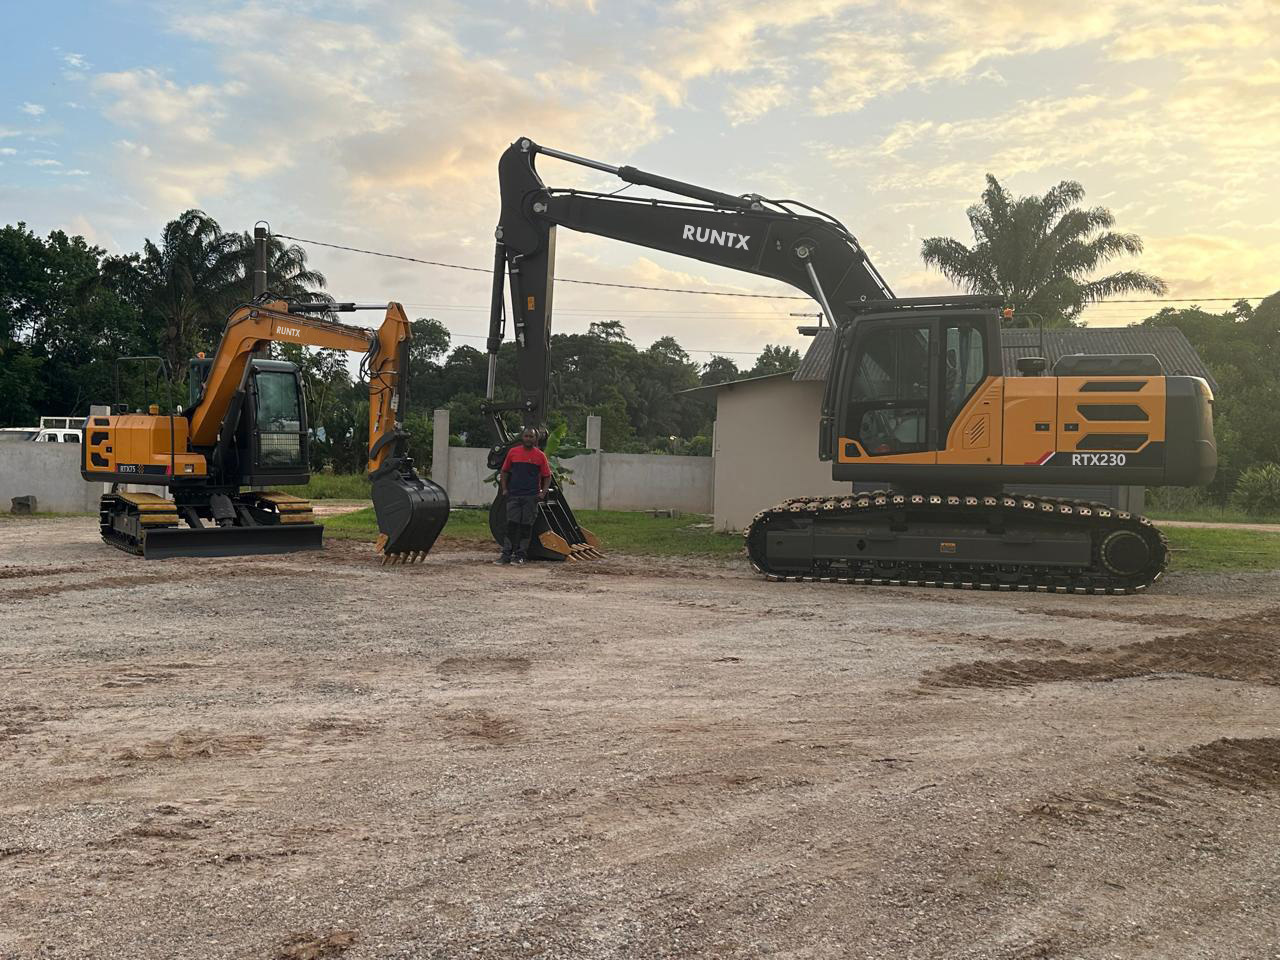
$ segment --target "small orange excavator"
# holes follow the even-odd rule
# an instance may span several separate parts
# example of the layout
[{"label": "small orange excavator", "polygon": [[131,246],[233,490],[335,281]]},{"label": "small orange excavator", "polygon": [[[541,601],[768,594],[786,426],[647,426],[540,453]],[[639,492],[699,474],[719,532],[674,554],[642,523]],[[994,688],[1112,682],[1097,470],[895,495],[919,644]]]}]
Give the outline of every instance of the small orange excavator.
[{"label": "small orange excavator", "polygon": [[[105,542],[147,558],[281,553],[321,548],[323,527],[314,521],[310,501],[268,488],[307,483],[309,476],[307,415],[299,369],[292,363],[255,357],[271,341],[365,352],[361,370],[369,384],[369,475],[384,564],[414,562],[428,553],[448,519],[449,501],[444,488],[416,474],[399,414],[406,409],[410,325],[401,304],[287,303],[267,295],[233,310],[214,356],[193,358],[190,367],[190,406],[163,415],[156,404],[134,414],[117,407],[110,416],[89,416],[84,429],[82,477],[113,484],[100,500],[100,530]],[[321,313],[385,309],[385,320],[377,331],[322,319]],[[172,500],[154,493],[125,491],[120,485],[148,485],[167,488]]]}]

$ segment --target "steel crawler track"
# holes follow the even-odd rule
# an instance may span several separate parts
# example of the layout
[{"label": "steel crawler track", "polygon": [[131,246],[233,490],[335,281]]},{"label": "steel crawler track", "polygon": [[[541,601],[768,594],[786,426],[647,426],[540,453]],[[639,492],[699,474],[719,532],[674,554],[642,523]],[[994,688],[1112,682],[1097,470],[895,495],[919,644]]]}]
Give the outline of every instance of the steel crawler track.
[{"label": "steel crawler track", "polygon": [[[321,549],[323,527],[311,521],[310,504],[291,497],[287,498],[294,505],[288,522],[222,527],[212,525],[197,529],[183,526],[172,503],[154,494],[104,494],[100,499],[100,533],[106,543],[125,552],[148,559],[175,557],[217,557],[262,554],[274,554]],[[281,497],[278,493],[254,496]],[[305,504],[304,510],[295,504]]]},{"label": "steel crawler track", "polygon": [[746,547],[753,567],[770,580],[1090,594],[1128,594],[1143,591],[1160,577],[1168,564],[1166,538],[1148,519],[1092,502],[1018,494],[991,496],[878,492],[845,496],[790,499],[757,514],[745,532]]}]

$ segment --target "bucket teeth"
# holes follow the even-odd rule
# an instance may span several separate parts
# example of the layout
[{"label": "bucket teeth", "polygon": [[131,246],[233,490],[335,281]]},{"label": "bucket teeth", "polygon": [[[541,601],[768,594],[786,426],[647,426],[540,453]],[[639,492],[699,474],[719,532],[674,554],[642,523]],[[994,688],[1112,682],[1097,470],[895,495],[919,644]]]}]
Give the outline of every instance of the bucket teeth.
[{"label": "bucket teeth", "polygon": [[405,551],[390,553],[384,553],[381,560],[382,566],[391,565],[400,565],[415,564],[424,562],[426,556],[429,551],[425,550],[415,550],[413,551]]},{"label": "bucket teeth", "polygon": [[567,559],[572,560],[593,559],[603,559],[604,554],[594,547],[587,543],[578,543],[570,546]]}]

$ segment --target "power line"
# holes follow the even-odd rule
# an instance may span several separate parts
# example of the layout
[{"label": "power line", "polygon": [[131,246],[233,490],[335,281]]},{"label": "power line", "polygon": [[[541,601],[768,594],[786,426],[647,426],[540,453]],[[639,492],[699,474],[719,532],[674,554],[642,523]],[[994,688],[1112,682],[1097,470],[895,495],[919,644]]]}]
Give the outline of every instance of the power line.
[{"label": "power line", "polygon": [[[757,351],[731,350],[713,350],[682,347],[680,348],[686,353],[694,353],[716,355],[731,355],[758,356],[763,352],[763,348]],[[487,335],[477,334],[462,334],[449,331],[451,337],[466,339],[483,340],[487,339]],[[636,349],[640,352],[640,347]]]},{"label": "power line", "polygon": [[1243,300],[1258,300],[1265,299],[1265,296],[1234,296],[1230,297],[1196,297],[1172,298],[1122,299],[1111,299],[1085,304],[1086,308],[1116,304],[1151,303],[1191,303],[1214,302],[1233,302]]},{"label": "power line", "polygon": [[[603,287],[708,296],[718,296],[753,299],[794,300],[811,300],[811,297],[798,295],[773,295],[651,286],[556,277],[557,282]],[[491,268],[470,266],[389,253],[282,234],[272,234],[275,238],[373,256],[471,272],[490,274]],[[1114,304],[1231,302],[1266,299],[1262,296],[1232,296],[1165,298],[1112,299],[1086,304],[1086,308]]]},{"label": "power line", "polygon": [[[793,300],[811,300],[808,296],[788,295],[771,295],[661,287],[556,277],[557,282],[603,287],[661,292],[756,299]],[[491,269],[423,259],[404,255],[393,254],[303,238],[282,234],[273,234],[276,238],[292,240],[296,242],[386,258],[472,272],[491,273]]]}]

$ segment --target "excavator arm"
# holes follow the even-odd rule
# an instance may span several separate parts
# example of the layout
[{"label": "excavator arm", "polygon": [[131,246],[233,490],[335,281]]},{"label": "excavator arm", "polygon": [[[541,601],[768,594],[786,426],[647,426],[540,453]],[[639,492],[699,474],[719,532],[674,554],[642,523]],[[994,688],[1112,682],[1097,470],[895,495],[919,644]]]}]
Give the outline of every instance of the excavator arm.
[{"label": "excavator arm", "polygon": [[361,371],[368,377],[370,394],[368,471],[373,476],[389,459],[406,457],[406,435],[399,427],[399,410],[407,408],[407,382],[404,374],[408,369],[409,321],[400,303],[386,304],[384,321],[377,331],[326,320],[307,314],[318,311],[349,311],[374,308],[355,304],[289,304],[283,300],[241,305],[229,318],[199,398],[189,413],[192,447],[215,447],[220,435],[227,436],[242,405],[251,356],[272,342],[287,343],[365,353]]},{"label": "excavator arm", "polygon": [[[770,201],[757,195],[735,196],[627,167],[616,167],[541,146],[526,138],[512,143],[499,161],[501,211],[496,236],[488,350],[489,362],[487,401],[497,437],[489,464],[496,469],[515,440],[508,432],[502,412],[519,411],[523,425],[545,434],[550,365],[556,230],[561,226],[784,281],[814,298],[831,322],[841,328],[852,320],[856,302],[891,299],[893,294],[850,231],[834,218],[796,201]],[[539,154],[613,174],[630,184],[649,186],[686,199],[645,199],[546,186],[534,166]],[[579,526],[561,492],[554,486],[536,529],[545,557],[597,556],[595,537]],[[506,332],[505,286],[510,283],[511,318],[517,350],[518,401],[504,404],[495,402],[497,354]],[[495,537],[501,541],[502,511],[499,497],[491,511],[490,524]]]},{"label": "excavator arm", "polygon": [[[770,201],[756,195],[735,196],[623,166],[611,166],[519,139],[505,151],[499,163],[501,212],[498,226],[489,340],[491,401],[496,353],[506,331],[503,298],[504,271],[509,276],[513,331],[518,349],[519,404],[525,425],[540,427],[545,420],[552,310],[556,227],[562,226],[782,281],[813,297],[833,324],[841,328],[853,318],[852,303],[892,299],[892,292],[852,233],[834,218],[794,201]],[[546,187],[534,165],[539,154],[610,173],[631,184],[653,187],[690,200],[644,199]]]}]

